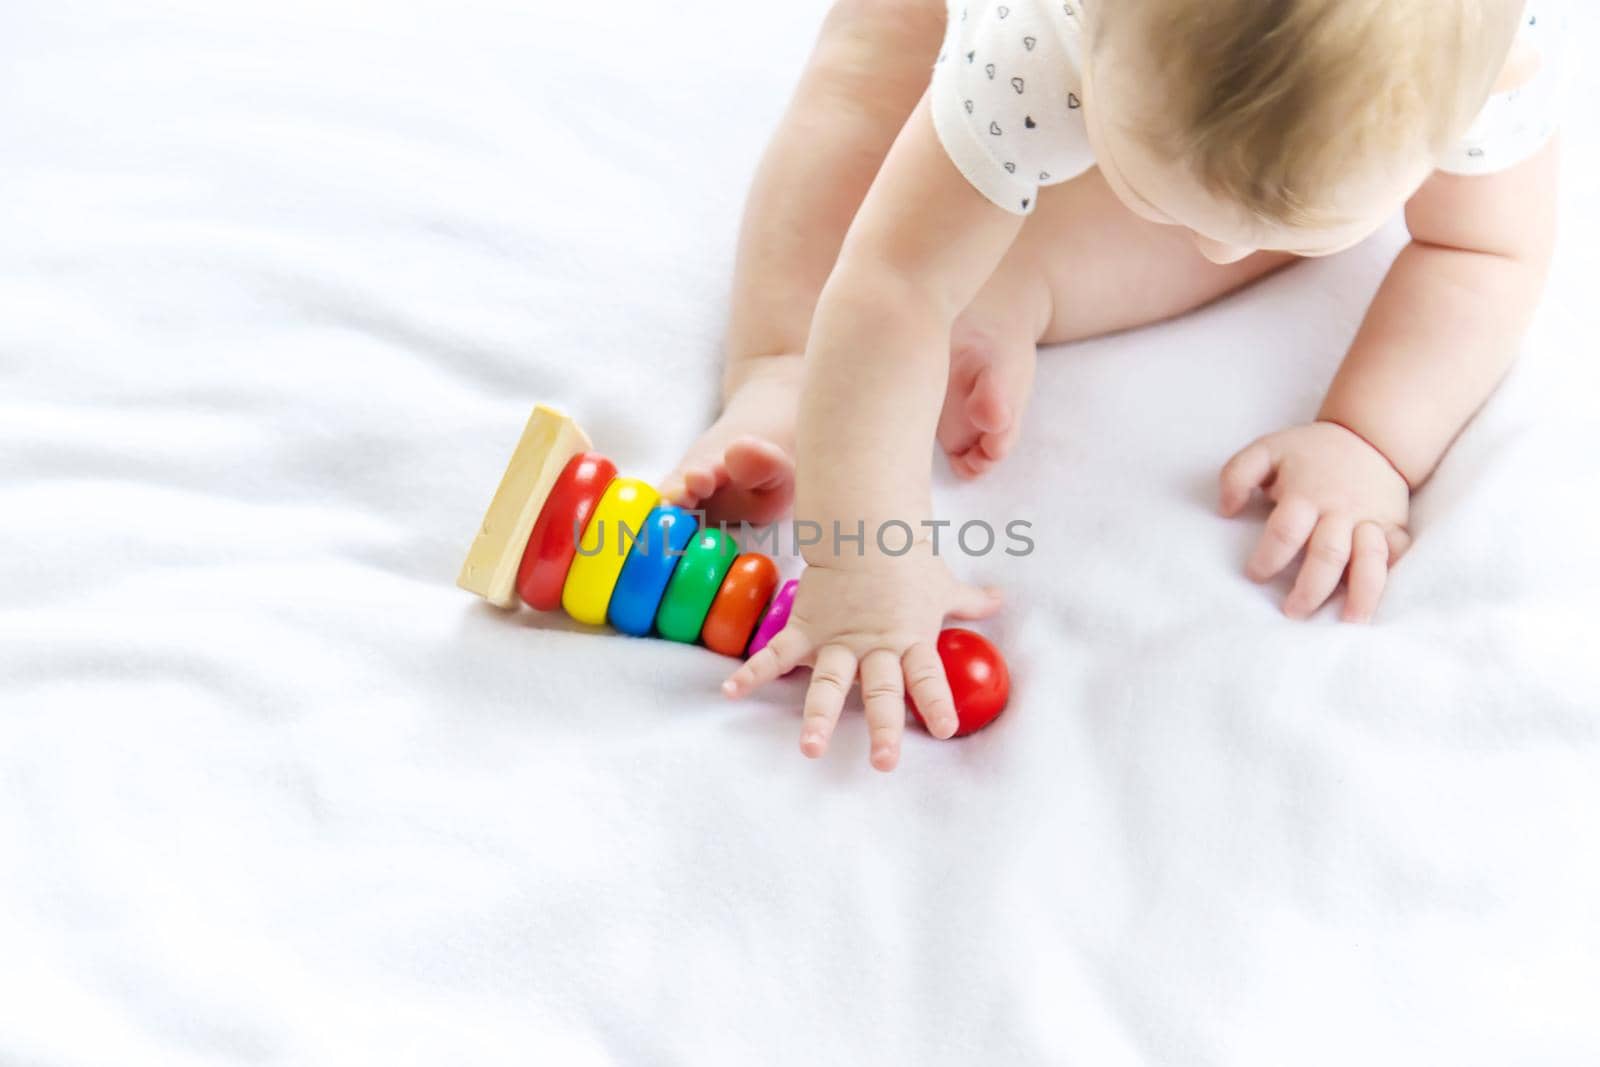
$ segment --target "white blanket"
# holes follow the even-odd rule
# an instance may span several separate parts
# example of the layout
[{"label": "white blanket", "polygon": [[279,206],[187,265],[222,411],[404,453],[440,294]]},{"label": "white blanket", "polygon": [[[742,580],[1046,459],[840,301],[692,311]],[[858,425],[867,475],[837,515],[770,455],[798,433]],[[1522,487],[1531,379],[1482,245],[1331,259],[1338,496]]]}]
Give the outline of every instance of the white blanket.
[{"label": "white blanket", "polygon": [[1213,513],[1216,468],[1251,436],[1308,417],[1399,240],[1398,228],[1337,259],[1305,265],[1178,323],[1044,354],[1023,448],[985,481],[938,491],[944,517],[1033,520],[1038,553],[961,562],[965,577],[1006,586],[1010,605],[988,630],[1010,656],[1016,696],[995,728],[955,744],[914,735],[894,776],[868,770],[863,719],[849,714],[826,762],[797,755],[799,676],[740,706],[716,695],[728,659],[488,608],[453,588],[457,567],[533,401],[565,406],[624,470],[656,478],[712,415],[732,244],[749,173],[799,71],[824,3],[358,0],[11,0],[0,27],[0,1064],[357,1064],[1592,1064],[1600,1061],[1600,548],[1596,263],[1600,80],[1591,64],[1569,129],[1563,249],[1525,359],[1415,503],[1415,542],[1373,627],[1289,623],[1240,570],[1259,525]]}]

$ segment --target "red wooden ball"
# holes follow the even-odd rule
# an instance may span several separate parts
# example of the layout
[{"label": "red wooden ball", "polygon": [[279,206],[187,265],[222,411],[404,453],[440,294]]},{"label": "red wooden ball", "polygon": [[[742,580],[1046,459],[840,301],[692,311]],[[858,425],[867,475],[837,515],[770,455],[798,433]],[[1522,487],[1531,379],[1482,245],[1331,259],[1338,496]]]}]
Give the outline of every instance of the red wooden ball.
[{"label": "red wooden ball", "polygon": [[[952,628],[941,632],[936,646],[948,679],[958,719],[957,737],[969,735],[993,723],[1008,703],[1010,683],[1008,667],[999,650],[983,636],[971,630]],[[912,712],[926,730],[926,724],[912,701]]]}]

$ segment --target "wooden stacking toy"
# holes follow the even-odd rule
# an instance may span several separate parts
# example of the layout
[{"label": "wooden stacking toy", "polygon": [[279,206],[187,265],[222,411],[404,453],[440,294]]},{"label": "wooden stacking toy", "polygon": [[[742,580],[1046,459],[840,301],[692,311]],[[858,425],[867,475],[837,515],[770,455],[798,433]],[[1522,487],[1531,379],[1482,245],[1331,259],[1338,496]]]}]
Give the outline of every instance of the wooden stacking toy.
[{"label": "wooden stacking toy", "polygon": [[[651,634],[737,657],[755,654],[783,629],[791,612],[797,581],[780,584],[777,564],[764,554],[742,551],[722,527],[700,528],[696,514],[661,500],[657,490],[639,479],[619,476],[613,461],[592,451],[590,441],[570,417],[542,404],[531,415],[458,577],[459,586],[504,609],[522,602],[541,612],[563,608],[575,620],[640,636]],[[961,735],[983,727],[1002,711],[1009,692],[1008,672],[997,650],[980,635],[964,630],[945,630],[937,644],[956,700]]]}]

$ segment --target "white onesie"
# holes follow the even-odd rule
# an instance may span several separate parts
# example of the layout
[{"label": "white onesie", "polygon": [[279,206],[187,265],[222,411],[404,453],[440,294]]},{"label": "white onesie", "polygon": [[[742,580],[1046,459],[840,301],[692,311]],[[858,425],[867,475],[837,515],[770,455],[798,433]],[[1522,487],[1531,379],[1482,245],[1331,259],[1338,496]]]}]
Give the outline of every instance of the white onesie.
[{"label": "white onesie", "polygon": [[1095,165],[1081,109],[1083,36],[1076,0],[948,0],[948,26],[943,51],[935,65],[930,102],[937,134],[954,164],[976,189],[1001,208],[1017,214],[1031,214],[1040,187],[1070,180]]},{"label": "white onesie", "polygon": [[1524,11],[1519,45],[1532,48],[1540,63],[1531,80],[1515,89],[1492,95],[1461,141],[1438,162],[1438,169],[1458,175],[1483,175],[1507,169],[1533,156],[1555,133],[1559,123],[1563,90],[1567,76],[1571,26],[1566,3],[1561,0],[1529,0]]},{"label": "white onesie", "polygon": [[[947,0],[948,25],[943,48],[933,70],[931,97],[932,114],[938,137],[955,166],[979,192],[1004,210],[1018,214],[1032,213],[1040,187],[1071,180],[1095,164],[1082,112],[1081,64],[1086,44],[1080,0]],[[1528,0],[1522,35],[1542,57],[1538,73],[1524,87],[1492,96],[1461,143],[1439,160],[1439,168],[1454,174],[1485,174],[1508,168],[1532,156],[1556,130],[1567,21],[1564,0]]]}]

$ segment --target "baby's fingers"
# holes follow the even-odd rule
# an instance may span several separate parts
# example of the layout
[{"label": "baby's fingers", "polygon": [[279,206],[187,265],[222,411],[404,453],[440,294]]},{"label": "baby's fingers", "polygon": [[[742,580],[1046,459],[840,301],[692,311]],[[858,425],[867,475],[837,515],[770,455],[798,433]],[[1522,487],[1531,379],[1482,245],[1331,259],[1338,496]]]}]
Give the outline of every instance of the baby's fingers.
[{"label": "baby's fingers", "polygon": [[832,644],[825,646],[818,652],[805,702],[800,750],[808,757],[816,758],[824,754],[855,676],[857,664],[854,654],[844,646]]},{"label": "baby's fingers", "polygon": [[1411,546],[1413,540],[1408,531],[1400,527],[1393,526],[1382,529],[1389,551],[1388,565],[1392,567],[1404,556]]},{"label": "baby's fingers", "polygon": [[1255,551],[1246,566],[1246,574],[1255,581],[1262,582],[1269,580],[1286,568],[1311,535],[1319,516],[1316,508],[1308,501],[1298,497],[1287,497],[1278,504],[1269,517]]},{"label": "baby's fingers", "polygon": [[860,670],[863,702],[871,740],[871,763],[878,771],[892,771],[898,762],[906,712],[900,657],[887,649],[877,649],[867,654],[861,661]]},{"label": "baby's fingers", "polygon": [[1350,560],[1354,533],[1350,520],[1331,515],[1322,518],[1311,536],[1298,577],[1284,604],[1284,612],[1292,618],[1307,618],[1323,605],[1336,589]]},{"label": "baby's fingers", "polygon": [[1002,591],[995,587],[984,588],[968,585],[960,585],[957,590],[953,601],[947,613],[952,617],[963,620],[982,620],[990,617],[1000,610],[1003,603]]},{"label": "baby's fingers", "polygon": [[786,626],[763,649],[753,656],[723,682],[722,691],[728,698],[738,698],[748,695],[756,689],[787,673],[801,663],[811,648],[809,639],[794,626]]},{"label": "baby's fingers", "polygon": [[1257,441],[1239,452],[1226,463],[1220,474],[1220,509],[1223,515],[1230,517],[1238,514],[1249,501],[1254,490],[1268,482],[1274,470],[1274,464],[1269,448],[1261,441]]},{"label": "baby's fingers", "polygon": [[1349,570],[1346,601],[1342,618],[1348,622],[1370,622],[1376,610],[1387,581],[1391,555],[1390,545],[1382,528],[1374,522],[1362,522],[1354,531],[1352,555]]},{"label": "baby's fingers", "polygon": [[924,642],[912,646],[903,656],[901,662],[911,697],[928,730],[935,738],[946,739],[952,737],[959,725],[952,695],[942,662],[934,645]]}]

